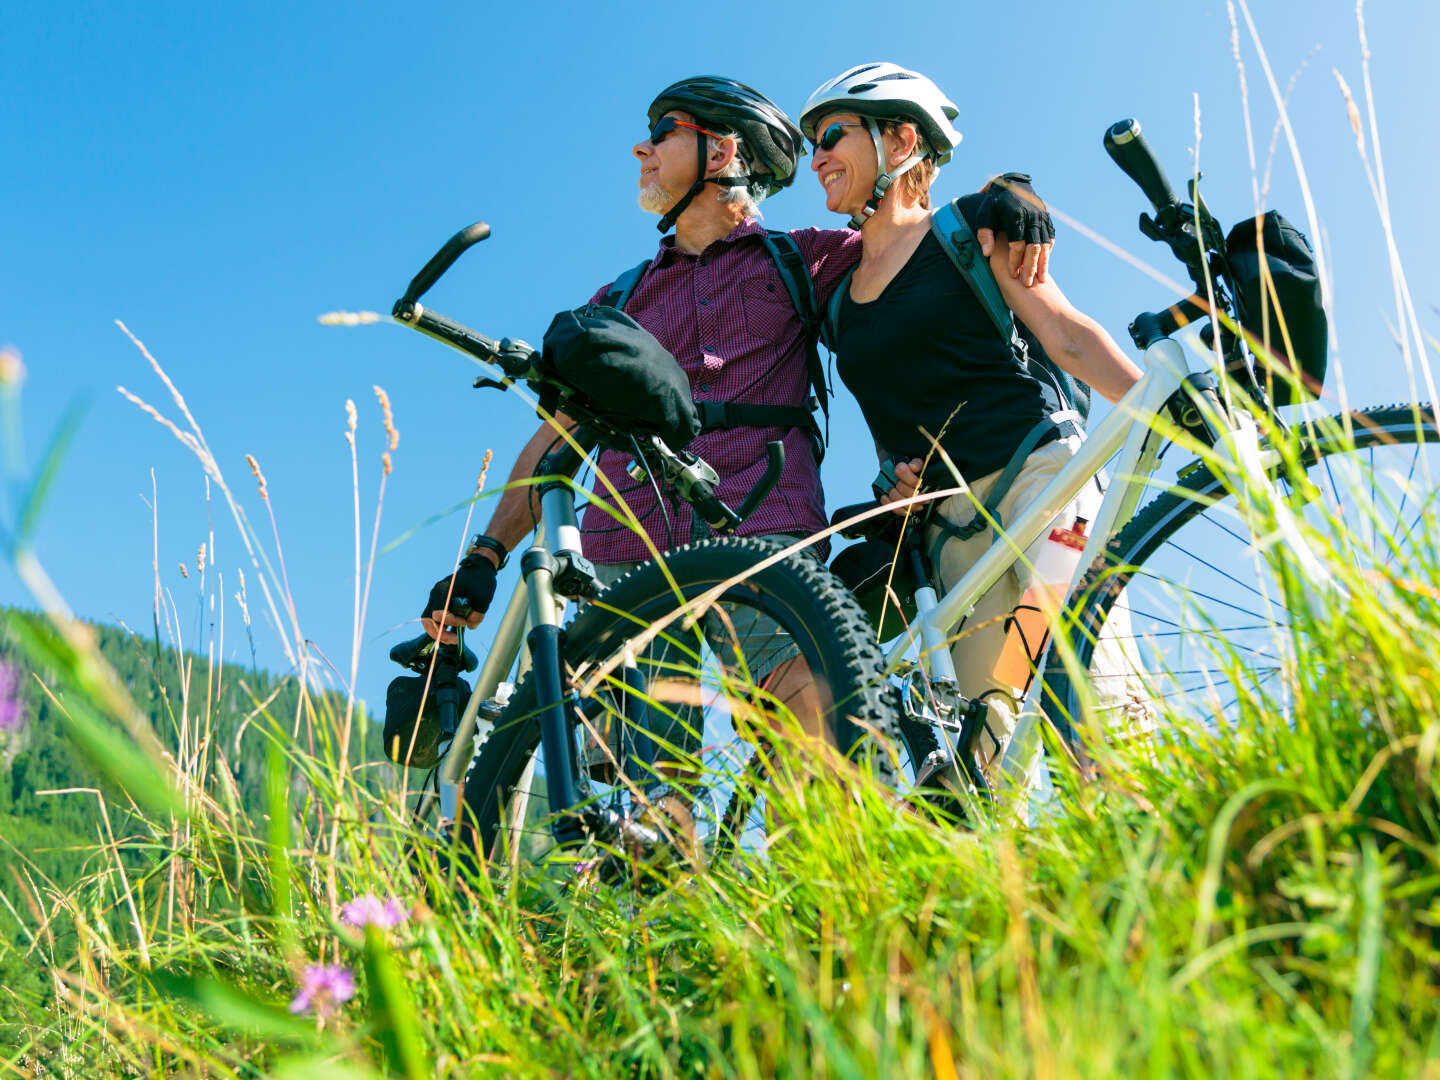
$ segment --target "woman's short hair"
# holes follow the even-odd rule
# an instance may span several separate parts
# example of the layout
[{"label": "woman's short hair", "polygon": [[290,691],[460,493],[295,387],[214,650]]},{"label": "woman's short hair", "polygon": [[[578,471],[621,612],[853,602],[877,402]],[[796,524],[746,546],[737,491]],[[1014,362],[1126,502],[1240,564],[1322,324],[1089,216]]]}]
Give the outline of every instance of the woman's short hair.
[{"label": "woman's short hair", "polygon": [[917,141],[916,151],[924,156],[922,160],[898,178],[895,182],[894,187],[903,203],[913,202],[926,209],[930,207],[929,190],[939,170],[935,157],[916,123],[912,121],[881,120],[880,125],[882,133],[897,134],[903,125],[915,129]]}]

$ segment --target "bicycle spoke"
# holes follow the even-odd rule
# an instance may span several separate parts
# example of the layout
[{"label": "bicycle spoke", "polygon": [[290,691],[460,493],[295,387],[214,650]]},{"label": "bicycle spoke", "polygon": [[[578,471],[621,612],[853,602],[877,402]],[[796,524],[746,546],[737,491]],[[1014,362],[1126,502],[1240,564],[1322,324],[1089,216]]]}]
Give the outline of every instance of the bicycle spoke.
[{"label": "bicycle spoke", "polygon": [[[1176,593],[1218,605],[1240,614],[1263,622],[1267,625],[1274,625],[1273,620],[1266,620],[1261,613],[1221,599],[1217,596],[1186,588],[1176,581],[1164,578],[1147,578],[1169,587]],[[1169,620],[1157,614],[1152,617],[1161,622],[1174,626],[1183,626],[1183,624]]]},{"label": "bicycle spoke", "polygon": [[[1274,699],[1283,710],[1294,694],[1307,634],[1327,631],[1307,618],[1293,619],[1285,606],[1290,586],[1271,552],[1256,556],[1244,509],[1216,476],[1196,471],[1140,511],[1078,587],[1071,642],[1075,658],[1092,670],[1089,677],[1106,710],[1137,680],[1156,709],[1183,717],[1198,706],[1207,720],[1219,720],[1248,711],[1251,699]],[[1314,550],[1322,560],[1338,557],[1364,581],[1376,574],[1404,583],[1410,563],[1418,559],[1416,578],[1425,580],[1426,526],[1440,501],[1431,479],[1440,469],[1434,417],[1426,407],[1422,439],[1413,407],[1360,410],[1347,417],[1316,423],[1302,455],[1311,477],[1307,482],[1277,469],[1276,489],[1317,540]],[[1060,700],[1076,703],[1073,674],[1061,673],[1052,680]],[[1116,662],[1099,649],[1108,641],[1126,666],[1107,672],[1102,665]],[[1355,443],[1346,442],[1343,431],[1353,426]]]}]

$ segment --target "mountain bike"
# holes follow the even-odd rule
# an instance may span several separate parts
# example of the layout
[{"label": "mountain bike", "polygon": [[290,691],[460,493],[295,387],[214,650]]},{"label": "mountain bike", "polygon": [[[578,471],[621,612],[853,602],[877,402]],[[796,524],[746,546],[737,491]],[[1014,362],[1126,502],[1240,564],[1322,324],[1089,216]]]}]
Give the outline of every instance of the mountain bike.
[{"label": "mountain bike", "polygon": [[[834,515],[846,536],[885,540],[891,555],[887,581],[910,580],[904,630],[885,647],[886,671],[905,688],[902,727],[911,745],[923,745],[927,731],[941,736],[956,764],[957,783],[983,794],[987,778],[975,761],[975,742],[985,708],[959,692],[950,652],[979,600],[1045,531],[1057,513],[1097,478],[1112,477],[1066,592],[1057,628],[1035,664],[1016,729],[990,782],[1013,791],[1035,784],[1040,734],[1048,726],[1085,776],[1097,773],[1096,754],[1127,709],[1155,718],[1175,708],[1214,726],[1233,720],[1251,696],[1273,701],[1287,693],[1283,672],[1305,656],[1305,630],[1290,612],[1322,595],[1333,578],[1316,552],[1331,546],[1376,580],[1403,577],[1405,563],[1431,543],[1422,525],[1436,514],[1437,423],[1431,404],[1402,404],[1286,420],[1275,410],[1253,365],[1258,343],[1245,337],[1222,232],[1191,180],[1188,202],[1177,199],[1134,120],[1110,127],[1104,142],[1115,163],[1146,193],[1156,213],[1141,216],[1142,233],[1165,244],[1186,267],[1197,292],[1161,311],[1137,315],[1129,332],[1144,356],[1144,374],[1028,509],[1006,523],[984,556],[942,597],[936,595],[917,537],[925,516],[915,512],[900,536],[894,523],[873,516],[875,503],[847,507]],[[1197,323],[1201,348],[1188,353],[1174,336]],[[1161,472],[1162,460],[1177,453],[1186,460],[1170,479]],[[1282,560],[1266,555],[1276,545],[1287,549]],[[917,503],[962,489],[917,496]]]},{"label": "mountain bike", "polygon": [[[471,700],[457,719],[454,675],[475,665],[463,643],[436,647],[424,636],[398,646],[391,658],[417,672],[433,666],[444,731],[453,738],[438,784],[442,813],[454,820],[463,860],[541,862],[556,854],[589,865],[691,853],[733,851],[762,841],[765,829],[764,788],[786,725],[816,717],[826,750],[893,777],[889,748],[899,740],[890,691],[878,677],[881,653],[855,600],[819,560],[772,538],[733,535],[779,477],[785,457],[780,441],[768,444],[766,474],[735,509],[716,496],[717,474],[704,460],[640,426],[623,405],[562,377],[544,353],[519,340],[491,339],[423,306],[419,300],[462,253],[489,234],[483,222],[457,233],[428,262],[394,306],[394,319],[501,370],[503,378],[477,377],[476,388],[530,387],[543,417],[568,416],[580,425],[557,436],[534,472],[541,514],[536,542],[521,557],[523,580],[503,614]],[[595,568],[581,553],[574,480],[585,457],[598,446],[630,452],[630,476],[689,503],[716,536],[671,551],[602,588]],[[522,650],[524,669],[506,706],[496,709],[492,698]],[[563,616],[567,601],[580,605],[572,620]],[[456,799],[460,774],[468,768],[462,798]]]}]

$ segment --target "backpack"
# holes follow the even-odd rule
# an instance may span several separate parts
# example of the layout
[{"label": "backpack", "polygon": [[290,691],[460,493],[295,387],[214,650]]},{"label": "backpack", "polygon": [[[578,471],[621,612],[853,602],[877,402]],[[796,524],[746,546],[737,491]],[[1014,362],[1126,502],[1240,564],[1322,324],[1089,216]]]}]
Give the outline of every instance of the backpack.
[{"label": "backpack", "polygon": [[[1070,375],[1052,361],[1029,330],[1017,325],[969,224],[961,213],[956,199],[939,208],[931,217],[931,229],[952,263],[974,293],[1002,339],[1021,357],[1028,371],[1040,384],[1055,393],[1057,413],[1069,411],[1078,414],[1080,428],[1087,421],[1090,409],[1091,391],[1088,385]],[[833,354],[837,342],[839,312],[854,270],[841,281],[832,295],[821,329],[820,339]]]},{"label": "backpack", "polygon": [[[807,370],[812,393],[810,408],[735,402],[695,401],[703,431],[745,426],[800,427],[811,435],[817,462],[822,459],[828,439],[828,389],[819,355],[820,321],[813,283],[802,255],[793,238],[784,231],[767,230],[762,239],[800,319],[805,340]],[[649,258],[619,275],[599,304],[622,310],[651,263]],[[816,408],[825,416],[826,426],[823,436],[813,413]]]},{"label": "backpack", "polygon": [[[1259,343],[1267,341],[1276,362],[1299,378],[1298,397],[1291,382],[1282,376],[1267,378],[1268,365],[1259,348],[1251,350],[1257,355],[1259,380],[1269,385],[1271,401],[1279,407],[1315,398],[1323,387],[1327,366],[1328,324],[1315,257],[1306,237],[1277,212],[1271,209],[1258,220],[1249,217],[1235,226],[1226,237],[1227,262],[1242,324]],[[1262,271],[1259,257],[1262,238],[1266,268]],[[1264,278],[1268,276],[1273,285],[1273,295]]]}]

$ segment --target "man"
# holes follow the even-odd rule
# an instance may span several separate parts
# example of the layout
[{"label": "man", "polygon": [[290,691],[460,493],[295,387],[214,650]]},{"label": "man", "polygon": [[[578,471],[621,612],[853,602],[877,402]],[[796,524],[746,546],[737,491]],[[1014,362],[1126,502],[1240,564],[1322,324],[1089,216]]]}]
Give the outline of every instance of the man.
[{"label": "man", "polygon": [[[808,408],[811,385],[804,328],[764,243],[757,202],[792,183],[803,150],[801,132],[781,109],[753,88],[726,78],[696,77],[677,82],[660,93],[649,107],[650,134],[632,148],[640,166],[640,207],[662,216],[658,228],[667,235],[625,304],[625,311],[668,348],[688,375],[697,402],[724,404],[734,425],[707,429],[689,447],[719,472],[718,496],[736,506],[766,472],[766,443],[779,438],[786,450],[783,475],[737,533],[810,535],[826,526],[824,503]],[[539,509],[531,486],[517,485],[504,492],[484,534],[479,535],[454,575],[434,584],[421,619],[428,633],[454,640],[442,626],[477,626],[494,595],[496,571],[509,552],[533,530]],[[658,500],[648,484],[638,484],[625,472],[628,456],[605,450],[596,464],[624,498],[657,548],[664,552],[702,534],[687,503]],[[804,258],[822,312],[836,285],[860,257],[859,232],[811,228],[788,233]],[[583,519],[583,550],[605,584],[650,555],[645,542],[598,504]],[[996,192],[989,213],[1009,226],[1012,275],[1030,284],[1043,277],[1050,236],[1033,231],[1044,216],[1012,193]],[[510,474],[511,482],[527,480],[558,435],[548,422],[528,441]],[[792,412],[784,426],[746,422],[743,405],[781,406]],[[446,593],[471,609],[465,619],[444,609]],[[987,256],[993,247],[994,233],[982,227],[977,235]],[[615,504],[597,478],[591,501]],[[611,291],[609,284],[590,299],[599,303]]]}]

